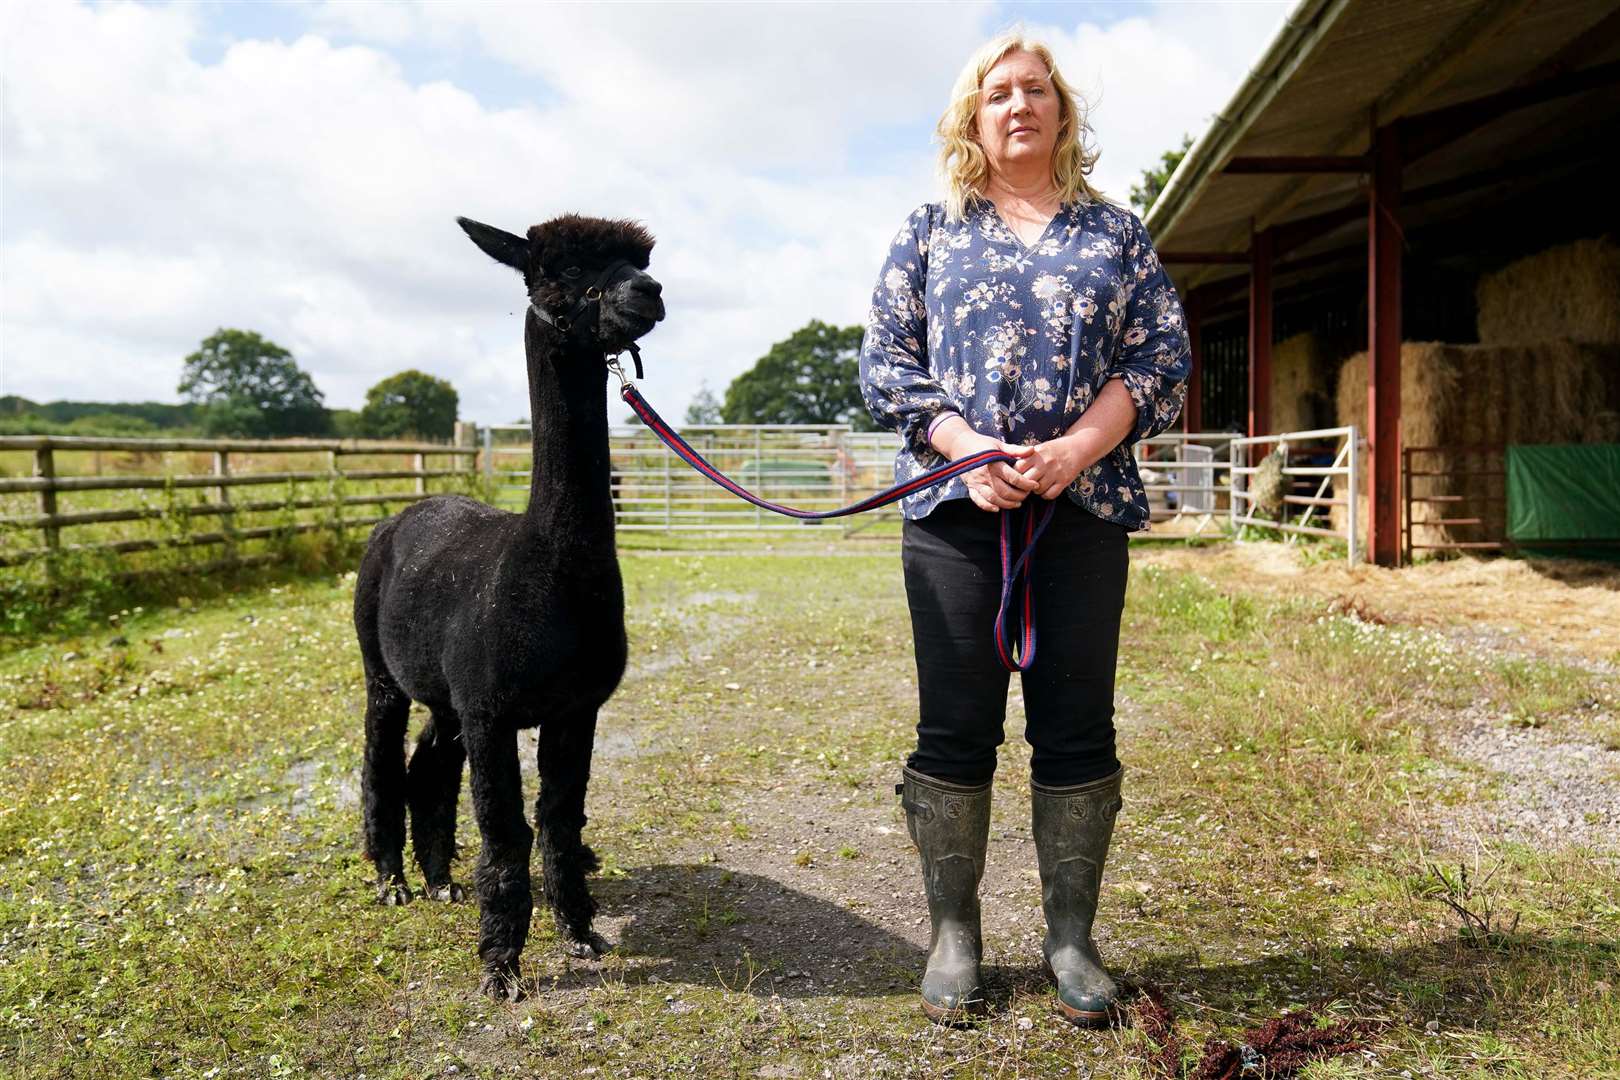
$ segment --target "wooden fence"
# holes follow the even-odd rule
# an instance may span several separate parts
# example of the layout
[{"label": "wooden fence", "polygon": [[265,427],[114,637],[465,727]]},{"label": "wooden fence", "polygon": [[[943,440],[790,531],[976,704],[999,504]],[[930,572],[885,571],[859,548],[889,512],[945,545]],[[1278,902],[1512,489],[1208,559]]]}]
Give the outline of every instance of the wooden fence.
[{"label": "wooden fence", "polygon": [[[49,436],[0,436],[0,458],[32,453],[33,476],[0,476],[0,497],[37,493],[37,513],[0,513],[0,535],[38,530],[40,545],[24,547],[0,546],[0,567],[22,565],[61,554],[99,552],[120,554],[210,545],[223,547],[222,564],[267,561],[266,555],[244,556],[237,545],[321,529],[341,531],[373,525],[387,515],[344,516],[344,508],[406,504],[427,497],[430,481],[447,478],[475,479],[477,447],[420,443],[386,443],[326,440],[153,439]],[[152,455],[187,454],[187,464],[212,462],[208,472],[99,475],[101,452],[122,452],[143,463]],[[186,525],[168,534],[65,543],[64,531],[90,526],[162,520]],[[61,496],[156,489],[165,493],[166,505],[124,505],[71,510],[61,508]],[[95,475],[61,475],[64,454],[95,454]],[[278,471],[233,471],[233,458],[261,463],[266,457],[284,464]],[[219,527],[194,533],[188,526],[195,518],[216,519]],[[246,498],[269,486],[284,488],[281,499]],[[375,467],[378,459],[405,458],[409,467]],[[299,457],[325,463],[323,468],[291,468]],[[269,512],[283,519],[267,525],[252,520]],[[317,519],[297,520],[297,511],[323,512]],[[448,467],[429,468],[429,457],[444,457]],[[194,490],[199,498],[187,505],[177,494]],[[411,483],[404,490],[381,490],[403,480]],[[371,490],[353,493],[356,483]]]}]

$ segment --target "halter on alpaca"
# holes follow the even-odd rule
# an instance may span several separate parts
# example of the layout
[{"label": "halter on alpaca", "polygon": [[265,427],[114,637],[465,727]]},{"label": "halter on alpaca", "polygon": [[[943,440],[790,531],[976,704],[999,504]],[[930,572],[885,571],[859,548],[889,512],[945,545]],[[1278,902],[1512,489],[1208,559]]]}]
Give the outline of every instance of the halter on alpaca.
[{"label": "halter on alpaca", "polygon": [[[565,316],[553,316],[531,299],[530,307],[537,317],[567,336],[577,327],[585,329],[590,337],[598,331],[600,316],[600,305],[606,285],[623,269],[634,265],[629,260],[619,259],[606,266]],[[626,349],[631,355],[637,378],[644,378],[639,348],[633,340]],[[589,323],[581,322],[582,318],[588,311],[591,316]],[[612,364],[613,370],[618,370],[616,364]],[[625,378],[620,370],[621,381]]]}]

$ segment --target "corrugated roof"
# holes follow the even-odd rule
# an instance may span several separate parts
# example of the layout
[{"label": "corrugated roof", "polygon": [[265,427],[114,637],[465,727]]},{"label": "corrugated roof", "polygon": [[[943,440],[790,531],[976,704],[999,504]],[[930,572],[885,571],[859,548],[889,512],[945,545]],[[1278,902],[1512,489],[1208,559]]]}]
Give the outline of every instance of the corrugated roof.
[{"label": "corrugated roof", "polygon": [[[1372,126],[1509,89],[1560,72],[1590,68],[1620,56],[1620,3],[1566,0],[1301,0],[1245,82],[1194,145],[1144,219],[1159,251],[1245,253],[1254,229],[1345,207],[1359,198],[1366,182],[1362,174],[1227,175],[1221,171],[1233,157],[1359,155],[1368,150]],[[1535,184],[1564,160],[1576,163],[1588,142],[1595,154],[1605,148],[1620,107],[1620,86],[1611,85],[1504,114],[1466,138],[1408,167],[1403,182],[1408,192],[1428,187],[1434,198],[1413,203],[1415,215],[1443,216],[1482,198],[1503,198],[1515,179],[1506,175],[1492,188],[1470,192],[1457,178],[1499,172],[1505,163],[1523,162],[1521,184]],[[1242,267],[1185,267],[1176,274],[1184,288],[1243,271]],[[1351,221],[1298,253],[1332,248],[1366,232],[1364,222]]]}]

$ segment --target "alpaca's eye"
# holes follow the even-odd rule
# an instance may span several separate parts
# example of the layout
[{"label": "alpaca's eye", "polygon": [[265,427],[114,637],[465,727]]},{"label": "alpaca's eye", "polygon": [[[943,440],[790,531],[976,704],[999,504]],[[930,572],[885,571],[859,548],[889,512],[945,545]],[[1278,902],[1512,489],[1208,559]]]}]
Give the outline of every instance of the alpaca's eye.
[{"label": "alpaca's eye", "polygon": [[582,272],[581,268],[576,265],[567,267],[563,272],[565,277],[572,278],[578,278]]}]

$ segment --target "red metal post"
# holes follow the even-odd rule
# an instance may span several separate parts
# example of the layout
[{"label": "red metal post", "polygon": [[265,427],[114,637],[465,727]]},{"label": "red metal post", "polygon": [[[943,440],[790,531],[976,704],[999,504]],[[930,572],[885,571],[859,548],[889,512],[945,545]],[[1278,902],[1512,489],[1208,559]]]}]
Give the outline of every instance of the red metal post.
[{"label": "red metal post", "polygon": [[1271,364],[1273,336],[1272,270],[1276,236],[1270,228],[1251,235],[1251,253],[1249,328],[1248,433],[1251,437],[1270,433],[1270,412]]},{"label": "red metal post", "polygon": [[1370,467],[1367,472],[1368,518],[1368,551],[1373,563],[1388,566],[1398,565],[1400,554],[1400,506],[1398,490],[1400,466],[1401,299],[1402,245],[1403,235],[1399,220],[1402,162],[1399,138],[1393,125],[1374,130],[1368,240],[1369,295],[1367,437],[1370,443]]},{"label": "red metal post", "polygon": [[1183,412],[1183,430],[1190,434],[1202,431],[1201,398],[1202,369],[1201,338],[1202,306],[1199,290],[1195,289],[1188,292],[1184,299],[1184,311],[1190,347],[1190,371],[1187,383],[1187,394]]}]

